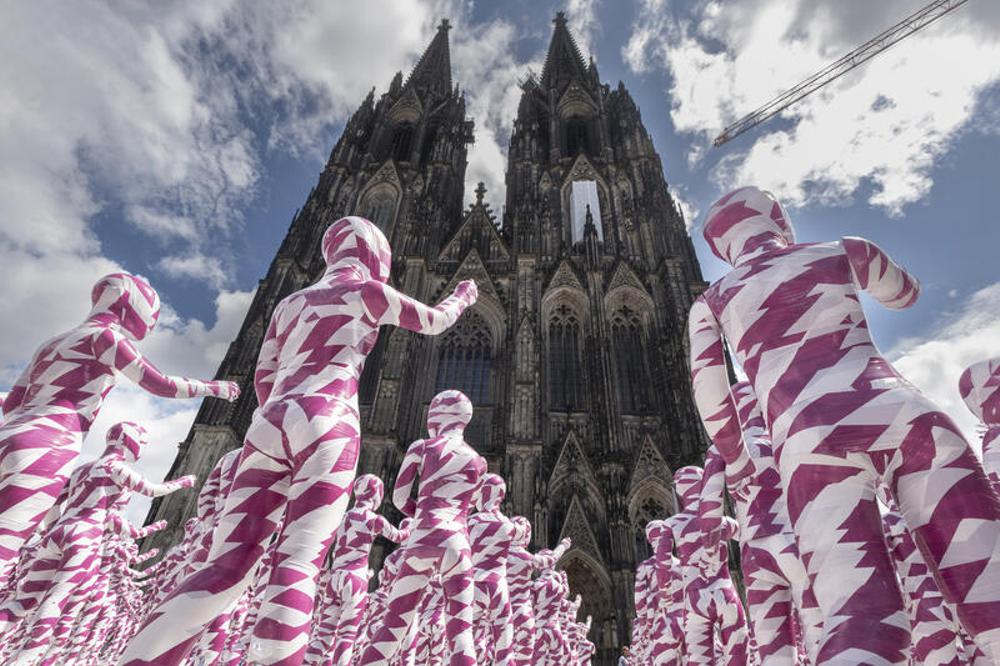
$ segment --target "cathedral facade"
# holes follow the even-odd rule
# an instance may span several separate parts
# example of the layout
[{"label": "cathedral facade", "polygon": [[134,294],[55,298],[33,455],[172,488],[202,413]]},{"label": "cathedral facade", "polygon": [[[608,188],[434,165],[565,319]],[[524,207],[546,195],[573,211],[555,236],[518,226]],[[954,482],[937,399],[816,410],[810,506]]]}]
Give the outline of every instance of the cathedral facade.
[{"label": "cathedral facade", "polygon": [[[438,302],[460,279],[475,279],[480,299],[445,335],[427,338],[394,328],[385,328],[361,375],[360,396],[364,433],[359,471],[375,473],[391,484],[409,443],[423,436],[427,404],[438,390],[457,387],[472,399],[476,411],[467,438],[508,482],[508,513],[530,518],[536,547],[551,546],[567,535],[574,545],[558,565],[568,572],[573,594],[583,594],[582,616],[593,616],[592,639],[600,650],[594,663],[613,663],[619,644],[629,639],[635,564],[649,555],[642,531],[646,522],[675,512],[671,470],[700,461],[707,442],[692,401],[688,377],[686,323],[688,308],[705,286],[682,215],[667,188],[662,165],[632,97],[621,82],[615,89],[601,82],[595,63],[584,61],[560,13],[556,21],[543,71],[525,79],[509,147],[504,212],[498,216],[481,184],[467,207],[463,190],[468,144],[475,139],[461,90],[452,82],[446,20],[407,79],[398,73],[383,96],[370,93],[347,123],[304,207],[298,211],[216,376],[241,382],[243,392],[238,402],[206,401],[173,466],[171,476],[192,473],[203,479],[221,455],[240,446],[256,404],[252,383],[255,361],[272,310],[282,298],[317,279],[324,268],[318,245],[327,226],[344,215],[359,214],[378,224],[393,245],[393,284],[426,303]],[[149,519],[169,519],[171,528],[152,537],[144,547],[169,547],[194,511],[196,492],[165,496],[154,504]]]}]

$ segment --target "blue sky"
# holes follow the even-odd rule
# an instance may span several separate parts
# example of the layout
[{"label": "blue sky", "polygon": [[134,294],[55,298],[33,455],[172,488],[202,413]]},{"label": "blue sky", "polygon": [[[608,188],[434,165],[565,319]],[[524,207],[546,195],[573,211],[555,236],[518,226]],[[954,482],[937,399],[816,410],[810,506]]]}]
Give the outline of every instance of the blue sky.
[{"label": "blue sky", "polygon": [[[122,1],[66,3],[42,1],[7,4],[0,12],[0,79],[6,94],[0,102],[0,261],[9,279],[7,297],[0,302],[0,383],[7,384],[41,340],[74,324],[86,314],[88,288],[99,275],[121,267],[149,276],[167,304],[162,326],[143,348],[168,372],[211,376],[297,207],[303,203],[348,115],[373,85],[382,92],[397,69],[409,71],[443,16],[451,19],[453,75],[466,92],[477,129],[466,183],[487,182],[487,199],[498,211],[503,203],[504,153],[519,94],[516,81],[530,69],[540,71],[555,11],[565,10],[585,57],[592,54],[606,83],[625,82],[642,110],[674,194],[683,202],[706,279],[716,279],[725,270],[701,241],[699,212],[734,185],[756,184],[770,188],[786,201],[803,242],[856,234],[874,239],[922,280],[925,291],[915,308],[892,314],[867,304],[876,339],[909,378],[944,404],[974,434],[954,387],[963,365],[998,352],[1000,336],[1000,271],[994,258],[1000,239],[994,202],[1000,181],[1000,7],[987,0],[974,1],[773,121],[715,150],[710,142],[720,128],[924,4],[925,0],[584,0],[566,2],[426,0],[321,1],[189,0],[146,4]],[[112,397],[86,448],[93,453],[106,425],[129,415],[148,424],[159,447],[144,463],[150,474],[161,476],[194,417],[197,404],[163,402],[123,388]]]}]

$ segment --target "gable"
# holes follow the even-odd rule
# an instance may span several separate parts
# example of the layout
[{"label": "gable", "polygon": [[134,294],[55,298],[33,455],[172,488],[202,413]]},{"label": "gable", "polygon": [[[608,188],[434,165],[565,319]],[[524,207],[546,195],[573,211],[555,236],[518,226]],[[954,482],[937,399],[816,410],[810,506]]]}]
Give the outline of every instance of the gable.
[{"label": "gable", "polygon": [[568,538],[572,540],[572,549],[579,549],[588,554],[603,565],[604,561],[600,548],[591,527],[592,520],[588,518],[578,497],[574,495],[571,501],[561,530],[559,539]]}]

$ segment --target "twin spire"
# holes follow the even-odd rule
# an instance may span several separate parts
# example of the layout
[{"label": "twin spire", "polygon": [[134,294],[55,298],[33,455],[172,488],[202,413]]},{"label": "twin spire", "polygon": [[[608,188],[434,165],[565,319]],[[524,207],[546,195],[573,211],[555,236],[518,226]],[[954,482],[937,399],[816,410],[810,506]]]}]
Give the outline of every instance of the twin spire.
[{"label": "twin spire", "polygon": [[409,76],[406,85],[422,90],[440,93],[447,93],[451,91],[452,85],[449,41],[448,34],[452,26],[447,19],[442,19],[436,34]]},{"label": "twin spire", "polygon": [[[555,26],[551,39],[541,77],[541,85],[546,88],[559,86],[575,78],[584,78],[587,73],[587,66],[568,28],[565,13],[560,10],[553,20]],[[452,26],[446,18],[439,24],[436,34],[408,77],[406,85],[422,90],[438,93],[449,93],[452,86],[449,39],[448,35]]]}]

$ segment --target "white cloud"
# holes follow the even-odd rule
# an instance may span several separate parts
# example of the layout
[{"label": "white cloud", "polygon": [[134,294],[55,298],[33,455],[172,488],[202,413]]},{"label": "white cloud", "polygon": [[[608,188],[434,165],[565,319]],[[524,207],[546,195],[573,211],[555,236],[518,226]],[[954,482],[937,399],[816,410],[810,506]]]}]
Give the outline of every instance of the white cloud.
[{"label": "white cloud", "polygon": [[[1000,79],[1000,13],[993,3],[971,3],[880,55],[866,65],[792,107],[780,117],[740,137],[731,144],[737,151],[716,165],[712,175],[722,189],[751,182],[778,191],[788,203],[848,204],[867,183],[873,185],[867,202],[899,216],[905,206],[926,196],[932,185],[931,169],[973,117],[980,94]],[[816,0],[754,0],[724,5],[716,0],[698,2],[692,19],[678,20],[664,0],[644,0],[622,57],[635,72],[647,71],[654,63],[671,71],[671,119],[678,130],[697,137],[691,156],[696,162],[705,158],[711,138],[725,126],[832,61],[925,3],[920,0],[898,0],[833,6]]]},{"label": "white cloud", "polygon": [[958,380],[965,368],[974,363],[1000,354],[1000,281],[977,291],[967,298],[956,311],[942,314],[931,333],[921,338],[905,339],[899,342],[888,356],[898,370],[953,417],[977,451],[981,450],[978,421],[964,405],[958,391]]},{"label": "white cloud", "polygon": [[184,256],[173,255],[165,257],[158,262],[157,266],[167,275],[176,278],[201,280],[218,289],[222,288],[227,282],[227,274],[219,258],[207,256],[199,252],[195,252]]}]

